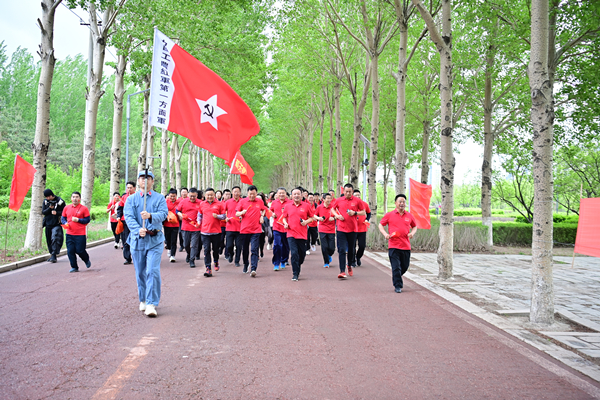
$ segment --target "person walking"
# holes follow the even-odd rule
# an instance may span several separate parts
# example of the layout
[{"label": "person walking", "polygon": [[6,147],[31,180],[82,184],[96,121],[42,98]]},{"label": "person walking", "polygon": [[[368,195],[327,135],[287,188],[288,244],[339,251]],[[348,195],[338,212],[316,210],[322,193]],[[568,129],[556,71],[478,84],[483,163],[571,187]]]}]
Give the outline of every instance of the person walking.
[{"label": "person walking", "polygon": [[51,257],[46,261],[54,263],[57,263],[57,257],[61,250],[63,244],[64,238],[63,230],[61,224],[61,216],[66,204],[63,199],[55,195],[51,189],[44,189],[44,195],[45,199],[42,206],[42,213],[44,216],[43,223],[43,227],[45,227],[45,234],[47,246]]},{"label": "person walking", "polygon": [[84,262],[87,268],[91,268],[91,262],[86,249],[87,226],[91,219],[89,209],[85,206],[81,204],[81,194],[76,191],[71,194],[72,204],[64,207],[62,214],[61,221],[66,228],[66,241],[67,253],[70,263],[71,269],[69,273],[78,272],[77,255]]},{"label": "person walking", "polygon": [[[263,217],[266,210],[264,203],[261,199],[257,199],[257,190],[256,186],[252,185],[247,188],[247,197],[240,200],[236,209],[236,216],[242,217],[240,232],[244,239],[242,252],[244,267],[243,272],[248,274],[248,267],[250,267],[250,273],[252,277],[256,277],[259,254],[259,238],[262,231],[262,225],[264,221]],[[251,260],[249,260],[249,254],[251,251]]]},{"label": "person walking", "polygon": [[132,264],[132,259],[130,247],[127,241],[130,232],[124,217],[124,209],[127,199],[130,195],[134,194],[136,190],[136,183],[132,181],[128,181],[126,185],[126,193],[122,196],[117,209],[117,215],[121,220],[123,224],[123,231],[121,235],[121,240],[123,247],[123,256],[125,260],[124,265],[128,265]]},{"label": "person walking", "polygon": [[121,235],[116,233],[116,230],[118,225],[117,212],[117,208],[119,203],[121,199],[119,192],[118,191],[113,193],[113,197],[107,206],[107,212],[109,215],[109,219],[111,227],[112,232],[115,240],[114,244],[114,248],[118,250]]},{"label": "person walking", "polygon": [[[403,281],[402,276],[407,272],[410,263],[411,247],[410,241],[414,236],[417,231],[416,222],[414,216],[405,210],[406,204],[406,197],[403,193],[395,196],[395,210],[386,213],[379,223],[379,230],[384,237],[388,240],[388,255],[390,260],[392,271],[392,282],[396,293],[401,293],[403,288]],[[383,228],[388,225],[388,232]]]},{"label": "person walking", "polygon": [[331,212],[332,197],[330,193],[324,193],[324,202],[318,206],[315,212],[314,217],[315,220],[319,221],[318,227],[321,245],[321,249],[325,268],[329,268],[332,261],[332,257],[335,252],[335,228],[336,230],[335,218]]},{"label": "person walking", "polygon": [[185,250],[187,254],[186,259],[186,263],[189,263],[190,268],[195,268],[195,261],[199,251],[200,232],[201,228],[197,221],[201,202],[198,198],[198,190],[195,188],[190,188],[188,194],[188,198],[183,199],[177,208],[177,215],[182,221],[183,242]]},{"label": "person walking", "polygon": [[271,204],[270,209],[273,214],[273,255],[272,259],[274,270],[284,269],[289,257],[289,244],[287,240],[287,232],[281,221],[282,216],[286,206],[293,203],[285,197],[287,193],[285,188],[279,187],[275,195],[275,199]]},{"label": "person walking", "polygon": [[366,215],[358,215],[357,224],[357,231],[356,242],[358,246],[358,249],[356,253],[356,264],[352,266],[361,266],[361,259],[364,253],[366,246],[366,237],[370,224],[371,210],[367,202],[361,199],[361,194],[359,189],[354,189],[353,196],[359,200],[363,202],[364,210],[365,208]]},{"label": "person walking", "polygon": [[139,171],[138,180],[139,193],[130,195],[125,205],[124,214],[130,233],[128,240],[131,250],[136,276],[139,304],[139,310],[144,312],[148,317],[157,317],[156,308],[160,302],[161,287],[160,263],[165,237],[162,231],[162,224],[168,215],[168,209],[166,201],[162,194],[153,191],[154,177],[152,171]]},{"label": "person walking", "polygon": [[[184,244],[182,232],[182,221],[180,218],[179,223],[179,252],[183,252],[184,250]],[[188,190],[186,187],[182,187],[180,191],[181,196],[178,198],[180,202],[184,199],[188,197]]]},{"label": "person walking", "polygon": [[241,198],[241,190],[239,186],[234,186],[232,189],[232,198],[227,201],[225,205],[226,219],[226,253],[228,256],[228,263],[235,262],[235,267],[240,267],[240,261],[243,245],[243,241],[244,237],[240,235],[240,228],[241,224],[240,219],[236,214],[236,210]]},{"label": "person walking", "polygon": [[306,254],[307,236],[308,232],[306,228],[312,221],[313,211],[311,205],[302,201],[302,192],[300,188],[292,189],[292,196],[293,202],[284,209],[282,219],[283,224],[287,231],[287,238],[291,254],[292,272],[293,274],[292,281],[298,281],[302,265],[305,259]]},{"label": "person walking", "polygon": [[[221,232],[220,247],[220,255],[224,255],[225,259],[229,258],[228,254],[226,251],[226,218],[220,221]],[[224,189],[222,199],[220,200],[222,204],[225,210],[225,205],[228,200],[231,199],[231,191],[228,189]]]},{"label": "person walking", "polygon": [[[313,220],[312,222],[308,224],[307,247],[310,246],[310,251],[316,252],[316,246],[319,234],[318,231],[318,224],[317,220]],[[308,202],[312,210],[314,215],[317,206],[314,199],[314,194],[309,193],[308,198]]]},{"label": "person walking", "polygon": [[176,211],[180,201],[177,197],[177,193],[176,189],[171,188],[166,199],[166,202],[168,210],[168,218],[163,222],[166,241],[166,246],[169,256],[169,261],[173,263],[176,262],[175,258],[177,247],[177,241],[179,233],[180,222],[177,216]]},{"label": "person walking", "polygon": [[353,196],[353,184],[347,183],[344,187],[344,195],[336,200],[332,208],[332,212],[337,220],[336,224],[337,230],[337,244],[339,257],[340,269],[339,279],[344,279],[347,277],[345,271],[347,266],[348,276],[353,276],[353,272],[352,265],[355,265],[356,234],[357,232],[357,216],[366,214],[362,200],[358,199]]},{"label": "person walking", "polygon": [[[204,277],[212,277],[212,272],[211,264],[214,260],[214,270],[219,272],[219,254],[221,239],[221,229],[220,222],[226,218],[226,214],[222,203],[216,199],[214,188],[207,188],[205,192],[205,201],[201,203],[198,215],[198,219],[201,224],[201,238],[204,250],[204,259],[206,270]],[[211,249],[212,251],[212,260],[211,257]]]}]

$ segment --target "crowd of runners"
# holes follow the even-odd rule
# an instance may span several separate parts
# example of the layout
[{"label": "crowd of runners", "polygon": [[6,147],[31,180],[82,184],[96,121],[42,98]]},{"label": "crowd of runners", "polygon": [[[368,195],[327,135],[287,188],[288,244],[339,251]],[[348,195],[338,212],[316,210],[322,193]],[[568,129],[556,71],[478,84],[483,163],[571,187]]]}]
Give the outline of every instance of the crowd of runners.
[{"label": "crowd of runners", "polygon": [[[300,187],[291,190],[281,187],[267,194],[258,191],[255,186],[249,186],[244,194],[239,186],[223,190],[189,188],[181,188],[179,197],[177,190],[171,189],[166,196],[153,191],[154,176],[152,172],[140,171],[137,182],[127,182],[125,194],[115,193],[107,207],[114,236],[114,247],[122,250],[124,264],[134,264],[140,301],[140,309],[150,316],[155,316],[160,294],[160,259],[165,248],[171,263],[177,262],[177,253],[185,254],[185,263],[194,269],[203,249],[204,277],[210,277],[221,268],[222,259],[253,277],[257,276],[259,260],[264,260],[265,248],[272,251],[271,265],[274,271],[280,271],[291,265],[293,281],[299,281],[305,257],[320,249],[324,269],[333,267],[337,261],[340,281],[352,277],[364,254],[371,217],[369,205],[361,199],[361,192],[348,183],[338,198],[333,190],[326,193],[311,193]],[[392,268],[392,280],[396,292],[400,293],[403,287],[402,276],[408,268],[410,257],[410,241],[417,229],[414,217],[405,211],[406,197],[400,194],[395,197],[396,208],[381,219],[378,229],[388,241],[388,252]],[[63,204],[61,211],[61,224],[67,231],[67,250],[73,273],[78,271],[76,253],[90,267],[91,263],[85,249],[85,226],[89,221],[89,211],[81,205],[79,193],[73,192],[70,205]],[[48,244],[52,255],[49,261],[56,262],[56,244],[51,240],[56,231],[46,226]],[[45,197],[48,205],[57,198],[53,195]]]}]

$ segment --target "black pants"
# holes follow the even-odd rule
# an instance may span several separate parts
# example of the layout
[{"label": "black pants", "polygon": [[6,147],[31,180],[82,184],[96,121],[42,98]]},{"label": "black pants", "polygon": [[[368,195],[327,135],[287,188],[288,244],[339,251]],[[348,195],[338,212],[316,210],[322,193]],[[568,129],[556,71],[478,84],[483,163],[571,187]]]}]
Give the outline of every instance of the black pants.
[{"label": "black pants", "polygon": [[179,221],[179,247],[182,248],[184,247],[184,243],[182,231],[181,227],[182,225],[182,221]]},{"label": "black pants", "polygon": [[118,223],[119,222],[113,222],[111,221],[110,223],[112,232],[115,240],[115,244],[117,244],[118,245],[121,238],[120,236],[121,236],[120,234],[116,234],[116,230]]},{"label": "black pants", "polygon": [[[203,244],[204,252],[204,260],[206,268],[211,268],[211,265],[213,258],[215,263],[218,263],[221,237],[221,234],[209,235],[201,234],[201,239]],[[211,257],[211,250],[212,252],[212,260]]]},{"label": "black pants", "polygon": [[311,246],[312,245],[316,245],[319,234],[318,232],[318,228],[316,227],[308,227],[308,238]]},{"label": "black pants", "polygon": [[[260,233],[253,234],[240,234],[243,238],[243,250],[242,248],[243,262],[245,267],[251,266],[251,270],[255,271],[257,269],[259,254],[259,243]],[[251,252],[251,259],[249,257]]]},{"label": "black pants", "polygon": [[87,264],[89,260],[89,256],[86,250],[86,235],[72,235],[66,234],[66,240],[67,254],[70,262],[71,268],[78,268],[76,254],[80,257],[83,262]]},{"label": "black pants", "polygon": [[355,252],[356,232],[343,232],[337,231],[337,246],[339,257],[339,266],[341,273],[345,272],[346,266],[347,265],[351,266],[355,265]]},{"label": "black pants", "polygon": [[182,234],[184,242],[183,243],[185,250],[187,254],[187,258],[186,262],[190,262],[191,263],[195,260],[199,253],[200,231],[186,231],[184,230]]},{"label": "black pants", "polygon": [[[243,242],[244,238],[240,234],[239,232],[231,231],[226,231],[226,254],[230,257],[234,257],[234,262],[239,264],[240,260],[243,246]],[[234,250],[234,244],[235,246],[235,253]]]},{"label": "black pants", "polygon": [[323,256],[324,264],[329,265],[330,263],[329,259],[335,252],[335,233],[324,233],[320,232],[321,251]]},{"label": "black pants", "polygon": [[124,229],[122,233],[121,234],[121,238],[123,246],[123,256],[125,260],[131,262],[132,260],[130,246],[127,242],[128,236],[129,238],[130,231],[127,225],[124,220],[122,221]]},{"label": "black pants", "polygon": [[[225,227],[221,227],[221,231],[220,250],[220,254],[223,254],[223,251],[226,250],[225,242],[226,238],[226,229]],[[225,254],[225,258],[228,258],[228,254],[226,252]]]},{"label": "black pants", "polygon": [[357,232],[356,235],[356,241],[358,245],[358,249],[356,253],[356,262],[359,263],[364,253],[366,246],[366,232]]},{"label": "black pants", "polygon": [[174,257],[176,253],[177,247],[177,242],[179,231],[179,227],[166,227],[165,225],[164,230],[165,236],[165,240],[167,247],[169,251],[169,256]]},{"label": "black pants", "polygon": [[392,272],[392,278],[393,284],[395,288],[403,288],[403,281],[402,276],[406,273],[409,268],[411,250],[405,250],[390,248],[388,251]]},{"label": "black pants", "polygon": [[287,239],[289,245],[291,257],[292,271],[294,277],[299,277],[301,270],[301,266],[305,259],[306,253],[306,249],[307,241],[304,239],[298,239],[288,236]]},{"label": "black pants", "polygon": [[45,226],[45,235],[48,248],[50,254],[56,256],[59,254],[62,247],[64,238],[62,226],[60,225],[54,226]]},{"label": "black pants", "polygon": [[264,232],[262,232],[259,237],[259,250],[261,259],[263,256],[264,258],[264,248],[266,237],[266,233]]}]

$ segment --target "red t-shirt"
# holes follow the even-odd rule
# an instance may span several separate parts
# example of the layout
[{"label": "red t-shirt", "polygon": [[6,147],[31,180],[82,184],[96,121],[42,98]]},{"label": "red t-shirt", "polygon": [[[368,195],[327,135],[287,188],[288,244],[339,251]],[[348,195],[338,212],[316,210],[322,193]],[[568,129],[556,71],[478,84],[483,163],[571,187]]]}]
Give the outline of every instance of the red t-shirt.
[{"label": "red t-shirt", "polygon": [[[121,197],[121,201],[119,202],[118,207],[122,207],[124,208],[126,201],[130,194],[128,193],[127,193]],[[123,215],[121,218],[122,221],[125,222],[124,212],[123,211]]]},{"label": "red t-shirt", "polygon": [[[166,201],[168,211],[174,213],[176,216],[176,210],[180,203],[180,199],[176,199],[173,203],[167,196]],[[173,222],[169,222],[165,219],[164,223],[162,224],[166,227],[179,227],[179,221]]]},{"label": "red t-shirt", "polygon": [[[193,221],[197,221],[197,218],[201,203],[201,200],[196,199],[196,201],[192,203],[189,198],[185,198],[178,204],[177,211],[184,214]],[[184,217],[182,220],[182,224],[181,229],[184,231],[189,231],[196,232],[201,230],[200,226],[196,227],[190,224],[190,222]]]},{"label": "red t-shirt", "polygon": [[332,204],[326,208],[324,204],[320,204],[317,208],[314,214],[319,217],[324,217],[325,219],[323,222],[319,221],[318,226],[319,232],[326,233],[335,233],[336,221],[329,221],[329,218],[333,216],[331,213]]},{"label": "red t-shirt", "polygon": [[204,233],[221,233],[221,221],[213,216],[213,213],[220,215],[225,213],[224,208],[222,203],[217,201],[213,201],[212,203],[208,203],[208,200],[201,203],[200,209],[200,213],[204,216],[202,217],[201,232]]},{"label": "red t-shirt", "polygon": [[405,211],[402,215],[396,210],[386,213],[379,223],[384,226],[389,225],[388,229],[388,233],[395,236],[390,237],[388,247],[403,250],[410,250],[411,248],[410,241],[407,236],[411,228],[416,226],[416,220],[410,213]]},{"label": "red t-shirt", "polygon": [[338,198],[332,206],[340,214],[341,214],[344,220],[337,220],[337,230],[341,232],[357,232],[358,230],[357,225],[358,219],[356,215],[350,216],[348,214],[348,210],[352,210],[356,212],[364,210],[364,202],[360,199],[353,196],[348,199],[344,196],[345,197]]},{"label": "red t-shirt", "polygon": [[[367,232],[369,228],[369,225],[365,223],[366,221],[366,215],[360,215],[358,216],[357,227],[357,232]],[[371,213],[370,207],[369,206],[367,202],[363,201],[364,208],[366,212],[367,213]]]},{"label": "red t-shirt", "polygon": [[[226,226],[226,220],[224,219],[225,220],[220,220],[220,226],[221,228],[225,228]],[[226,201],[222,200],[219,202],[222,204],[223,208],[223,213],[225,213],[225,207]]]},{"label": "red t-shirt", "polygon": [[306,202],[302,202],[297,205],[292,201],[291,204],[287,205],[283,213],[283,216],[286,220],[288,224],[287,237],[292,237],[296,239],[307,239],[307,226],[300,225],[302,221],[312,217],[314,213],[310,204]]},{"label": "red t-shirt", "polygon": [[[318,221],[314,220],[312,222],[308,224],[308,227],[317,227],[318,225]],[[311,210],[313,215],[314,215],[317,205],[313,202],[314,203],[309,203],[311,206]]]},{"label": "red t-shirt", "polygon": [[116,206],[109,212],[110,222],[118,222],[118,220],[114,218],[113,217],[114,214],[116,214],[116,210],[118,205],[118,202],[115,202],[113,199],[107,206],[107,210],[110,210],[113,205],[117,204],[117,206]]},{"label": "red t-shirt", "polygon": [[225,210],[227,218],[230,220],[226,222],[226,231],[231,232],[240,232],[240,228],[241,224],[240,222],[240,218],[235,215],[237,207],[241,199],[236,201],[233,197],[225,203]]},{"label": "red t-shirt", "polygon": [[262,233],[262,228],[260,221],[261,211],[267,210],[263,201],[256,197],[255,201],[250,201],[248,197],[240,200],[236,208],[236,211],[248,210],[247,213],[242,216],[240,231],[241,234],[247,234]]},{"label": "red t-shirt", "polygon": [[78,222],[73,222],[71,217],[83,218],[90,217],[89,211],[87,207],[81,204],[75,207],[71,204],[64,207],[62,215],[64,217],[67,219],[67,223],[69,227],[66,231],[66,234],[77,236],[85,236],[87,224],[83,224]]},{"label": "red t-shirt", "polygon": [[271,203],[270,209],[274,214],[273,230],[285,233],[286,231],[283,225],[280,221],[286,206],[294,202],[286,199],[282,202],[278,199]]}]

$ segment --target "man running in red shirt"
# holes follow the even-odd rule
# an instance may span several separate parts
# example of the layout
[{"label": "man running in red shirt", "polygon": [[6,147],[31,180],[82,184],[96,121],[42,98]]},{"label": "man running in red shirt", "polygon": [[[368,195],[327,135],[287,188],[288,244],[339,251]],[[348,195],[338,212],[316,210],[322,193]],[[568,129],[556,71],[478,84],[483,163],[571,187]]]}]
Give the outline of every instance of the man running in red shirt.
[{"label": "man running in red shirt", "polygon": [[[264,222],[263,215],[267,209],[261,199],[257,199],[257,190],[256,186],[252,185],[247,188],[248,197],[240,200],[236,209],[236,216],[242,217],[240,232],[244,239],[243,246],[243,251],[244,273],[248,273],[248,266],[251,266],[251,276],[255,278],[259,256],[259,241],[262,230],[262,225]],[[251,262],[249,262],[249,253],[251,250]]]},{"label": "man running in red shirt", "polygon": [[174,189],[170,189],[169,193],[166,200],[167,207],[169,212],[168,216],[174,216],[175,220],[171,221],[167,218],[164,222],[164,231],[170,262],[175,262],[175,256],[177,248],[177,238],[178,238],[180,222],[176,215],[176,209],[179,205],[180,201],[177,197],[177,191]]},{"label": "man running in red shirt", "polygon": [[184,243],[184,247],[187,253],[186,262],[188,262],[191,268],[195,268],[195,261],[199,251],[200,232],[201,228],[197,221],[201,202],[198,198],[198,190],[195,188],[190,188],[188,195],[188,198],[182,200],[177,208],[177,214],[182,221],[182,228]]},{"label": "man running in red shirt", "polygon": [[362,200],[353,196],[353,185],[348,183],[344,187],[344,196],[336,200],[332,208],[332,212],[337,220],[337,242],[340,266],[340,270],[339,279],[345,279],[346,275],[345,270],[347,265],[349,276],[353,276],[353,271],[352,267],[355,263],[355,259],[356,239],[358,216],[366,214]]},{"label": "man running in red shirt", "polygon": [[292,189],[292,194],[293,202],[284,208],[282,221],[284,226],[287,230],[287,238],[291,254],[292,269],[293,275],[292,281],[298,281],[301,270],[301,266],[304,261],[306,253],[307,237],[307,231],[306,226],[312,222],[313,211],[311,205],[302,201],[302,193],[300,188]]},{"label": "man running in red shirt", "polygon": [[319,221],[318,228],[320,237],[321,247],[325,268],[329,268],[335,249],[335,218],[331,212],[332,197],[330,193],[324,193],[324,202],[318,206],[315,212],[314,217],[315,220]]},{"label": "man running in red shirt", "polygon": [[273,234],[274,238],[273,245],[273,256],[272,260],[275,272],[286,267],[285,265],[289,258],[289,244],[287,238],[287,233],[285,228],[281,221],[282,216],[286,206],[291,204],[292,202],[286,198],[286,189],[282,187],[277,189],[276,198],[271,204],[270,209],[273,213]]},{"label": "man running in red shirt", "polygon": [[[314,220],[308,224],[307,247],[307,251],[310,247],[310,251],[316,251],[316,246],[319,234],[318,233],[318,221]],[[317,206],[314,199],[315,198],[313,193],[309,193],[307,200],[312,210],[314,215]]]},{"label": "man running in red shirt", "polygon": [[[396,210],[386,213],[379,223],[379,229],[382,234],[388,241],[388,253],[392,270],[392,280],[396,293],[402,293],[403,281],[402,276],[409,268],[411,249],[410,241],[417,231],[416,220],[410,213],[405,211],[406,203],[406,196],[403,194],[398,194],[395,198]],[[383,228],[389,224],[388,232]]]},{"label": "man running in red shirt", "polygon": [[370,224],[371,210],[367,202],[361,199],[361,194],[358,189],[354,189],[353,196],[362,201],[365,209],[366,215],[359,215],[357,223],[357,240],[358,249],[356,253],[356,265],[353,265],[353,267],[357,265],[361,267],[361,259],[364,253],[366,246],[366,237]]},{"label": "man running in red shirt", "polygon": [[62,213],[61,222],[66,228],[66,241],[67,253],[71,268],[70,272],[79,272],[76,255],[78,255],[86,265],[87,269],[91,267],[91,262],[86,249],[87,225],[91,219],[88,208],[80,203],[81,197],[80,192],[73,192],[71,198],[72,204],[65,206]]},{"label": "man running in red shirt", "polygon": [[206,270],[204,277],[212,277],[211,262],[211,248],[214,261],[214,267],[215,271],[219,271],[219,254],[221,238],[221,231],[220,222],[225,219],[226,215],[222,203],[216,200],[215,192],[213,188],[207,188],[205,192],[206,201],[201,203],[199,213],[199,218],[201,221],[201,235],[204,251],[204,259]]},{"label": "man running in red shirt", "polygon": [[[179,223],[179,252],[183,252],[184,250],[184,244],[182,232],[182,221],[180,218]],[[184,187],[180,189],[181,197],[178,198],[179,202],[188,197],[188,188]]]},{"label": "man running in red shirt", "polygon": [[[229,199],[225,204],[226,218],[226,255],[227,253],[229,263],[235,261],[235,266],[240,268],[240,259],[243,246],[243,241],[244,237],[240,235],[240,227],[241,223],[239,217],[236,216],[236,209],[241,199],[241,190],[239,186],[234,186],[232,189],[233,198]],[[234,249],[234,244],[235,246],[235,252]]]}]

